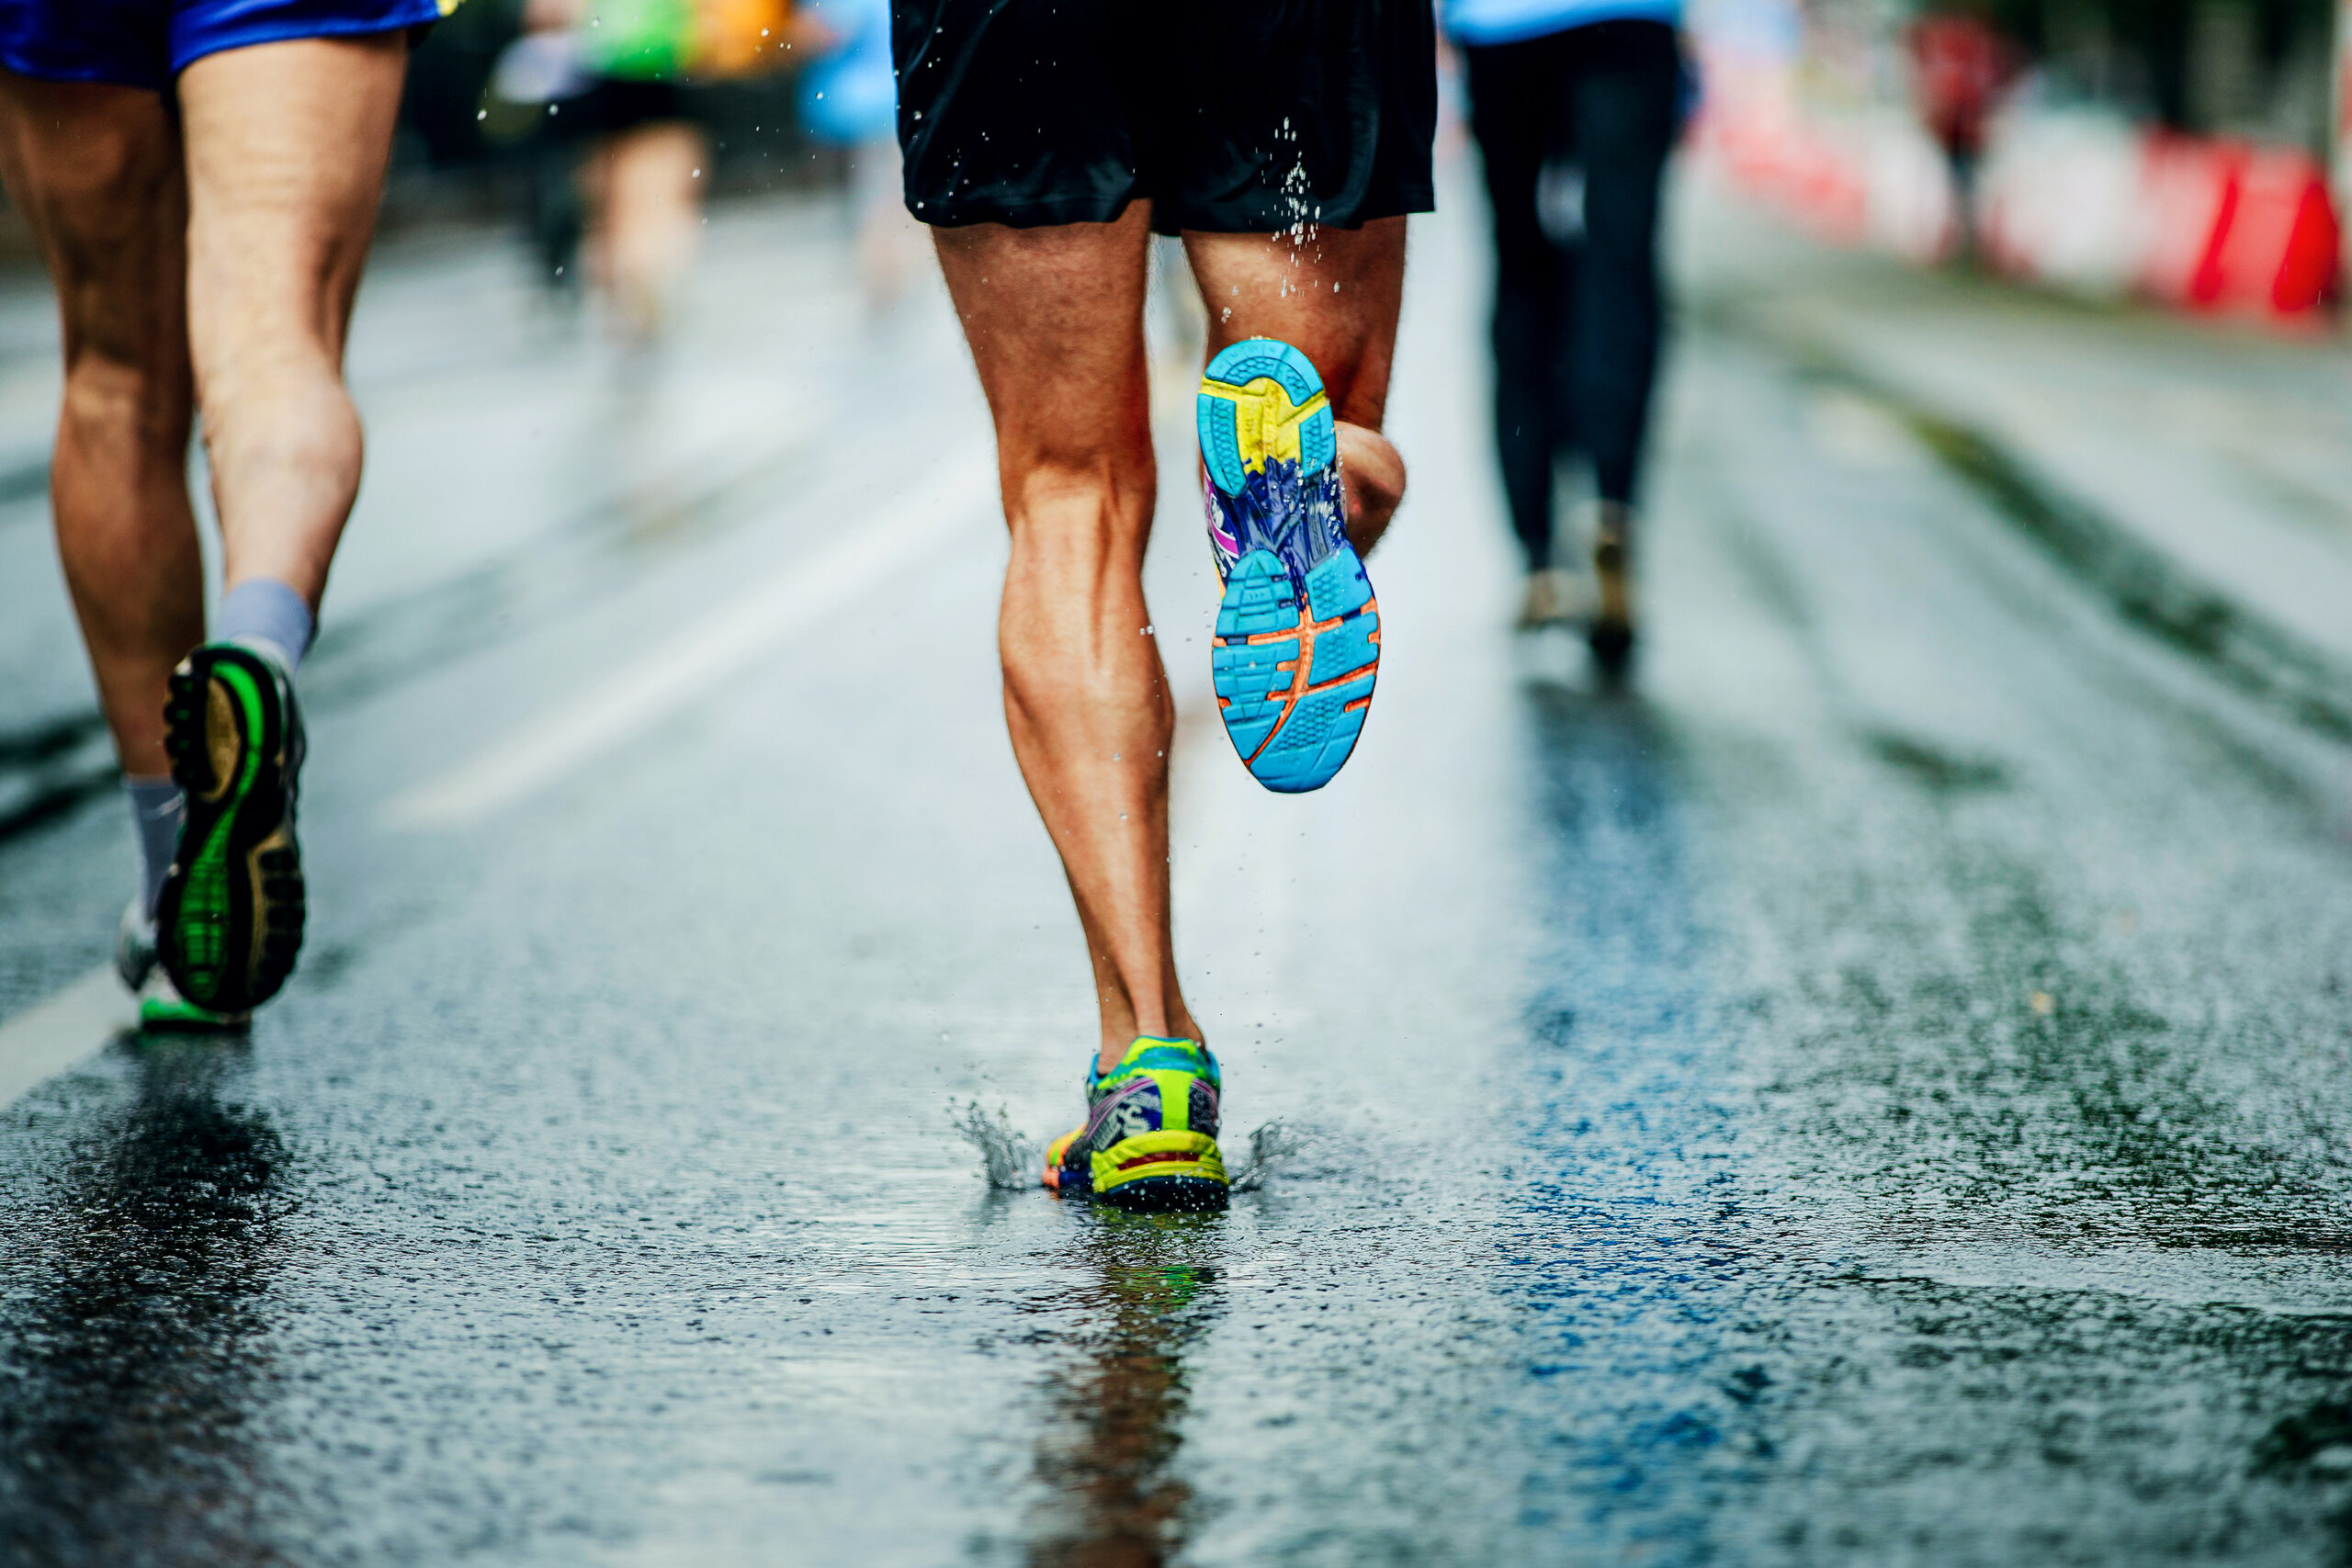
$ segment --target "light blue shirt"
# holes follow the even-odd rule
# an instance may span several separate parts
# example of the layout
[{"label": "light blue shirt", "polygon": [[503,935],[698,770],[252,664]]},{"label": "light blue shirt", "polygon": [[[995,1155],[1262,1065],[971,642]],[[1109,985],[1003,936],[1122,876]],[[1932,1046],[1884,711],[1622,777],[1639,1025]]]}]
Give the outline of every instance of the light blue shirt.
[{"label": "light blue shirt", "polygon": [[1457,43],[1473,47],[1517,42],[1603,21],[1642,19],[1679,26],[1681,18],[1681,0],[1442,0],[1445,32]]},{"label": "light blue shirt", "polygon": [[801,82],[801,110],[805,126],[820,141],[852,145],[894,134],[896,104],[888,0],[810,0],[808,13],[838,35],[837,48],[807,68]]}]

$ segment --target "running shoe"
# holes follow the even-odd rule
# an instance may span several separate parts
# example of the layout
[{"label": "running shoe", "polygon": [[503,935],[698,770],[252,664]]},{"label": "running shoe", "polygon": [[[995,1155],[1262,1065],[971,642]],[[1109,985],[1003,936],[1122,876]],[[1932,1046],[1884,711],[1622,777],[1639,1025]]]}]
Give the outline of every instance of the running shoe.
[{"label": "running shoe", "polygon": [[1627,507],[1603,502],[1594,544],[1594,573],[1599,603],[1587,637],[1597,664],[1605,677],[1613,680],[1623,675],[1631,661],[1636,638],[1629,567],[1631,516]]},{"label": "running shoe", "polygon": [[1055,1141],[1047,1149],[1042,1184],[1065,1197],[1088,1197],[1138,1212],[1221,1209],[1227,1201],[1228,1181],[1216,1141],[1221,1076],[1212,1053],[1195,1042],[1138,1036],[1114,1070],[1106,1075],[1090,1062],[1086,1083],[1091,1112],[1085,1125]]},{"label": "running shoe", "polygon": [[247,1012],[277,992],[294,966],[304,924],[304,886],[295,836],[297,776],[304,753],[303,729],[290,681],[271,658],[235,643],[214,643],[198,649],[172,674],[166,711],[166,750],[187,800],[187,815],[159,899],[157,922],[159,958],[179,998],[216,1016]]},{"label": "running shoe", "polygon": [[1318,375],[1304,353],[1279,341],[1259,338],[1232,344],[1209,363],[1196,405],[1208,531],[1224,587],[1212,652],[1214,683],[1227,735],[1253,775],[1271,791],[1311,791],[1329,782],[1351,753],[1373,696],[1380,649],[1379,611],[1362,562],[1347,538],[1334,417]]},{"label": "running shoe", "polygon": [[139,992],[156,967],[155,923],[145,913],[141,898],[135,897],[127,905],[119,926],[113,958],[119,977],[133,993]]},{"label": "running shoe", "polygon": [[119,975],[139,1001],[138,1027],[143,1031],[236,1032],[250,1027],[251,1012],[217,1013],[187,1001],[158,966],[154,922],[144,915],[140,899],[134,898],[126,909],[118,934],[114,959]]}]

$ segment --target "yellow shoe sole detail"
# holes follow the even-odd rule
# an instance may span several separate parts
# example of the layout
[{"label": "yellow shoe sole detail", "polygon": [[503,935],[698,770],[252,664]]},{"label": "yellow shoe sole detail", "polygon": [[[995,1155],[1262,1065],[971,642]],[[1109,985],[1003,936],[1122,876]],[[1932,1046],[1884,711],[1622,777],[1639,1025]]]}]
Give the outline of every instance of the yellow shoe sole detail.
[{"label": "yellow shoe sole detail", "polygon": [[1329,407],[1328,394],[1318,389],[1304,405],[1294,405],[1286,390],[1272,377],[1258,377],[1242,389],[1211,378],[1204,378],[1201,395],[1221,399],[1235,405],[1235,438],[1245,472],[1264,472],[1271,459],[1285,459],[1296,463],[1302,459],[1301,429],[1313,415]]},{"label": "yellow shoe sole detail", "polygon": [[1111,1150],[1094,1153],[1091,1157],[1095,1194],[1100,1195],[1134,1181],[1149,1179],[1180,1177],[1227,1184],[1228,1179],[1216,1139],[1202,1133],[1164,1131],[1139,1134],[1114,1145]]}]

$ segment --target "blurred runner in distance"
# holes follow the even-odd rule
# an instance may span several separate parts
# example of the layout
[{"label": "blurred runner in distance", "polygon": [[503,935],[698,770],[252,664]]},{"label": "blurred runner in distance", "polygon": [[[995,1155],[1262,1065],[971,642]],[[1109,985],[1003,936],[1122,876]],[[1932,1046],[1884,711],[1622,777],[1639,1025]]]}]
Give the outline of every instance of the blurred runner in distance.
[{"label": "blurred runner in distance", "polygon": [[571,30],[589,85],[577,102],[595,138],[585,167],[590,276],[619,338],[633,350],[650,350],[661,342],[677,291],[699,248],[703,199],[712,175],[710,146],[695,113],[694,84],[780,64],[787,12],[785,0],[526,0],[526,31]]},{"label": "blurred runner in distance", "polygon": [[802,125],[818,142],[843,149],[849,166],[849,192],[860,279],[870,310],[878,313],[896,304],[928,250],[920,227],[907,212],[901,197],[902,163],[896,132],[896,87],[892,67],[889,0],[811,0],[794,13],[790,33],[797,52],[811,57],[798,84]]},{"label": "blurred runner in distance", "polygon": [[582,108],[591,84],[580,39],[565,10],[536,5],[525,7],[524,30],[500,51],[479,117],[485,140],[497,144],[524,143],[530,175],[524,190],[524,224],[537,266],[539,280],[566,302],[577,302],[581,284],[579,254],[586,226],[580,174],[581,150],[591,129]]},{"label": "blurred runner in distance", "polygon": [[1662,324],[1657,241],[1663,168],[1676,133],[1683,76],[1677,36],[1680,0],[1445,0],[1444,26],[1465,59],[1473,134],[1480,150],[1492,215],[1496,271],[1493,320],[1495,437],[1508,502],[1529,569],[1519,623],[1532,628],[1567,617],[1576,580],[1555,558],[1556,466],[1574,451],[1590,458],[1599,502],[1592,557],[1596,597],[1588,631],[1594,656],[1605,675],[1623,671],[1635,637],[1629,554]]},{"label": "blurred runner in distance", "polygon": [[1982,14],[1964,7],[1937,7],[1913,22],[1905,35],[1912,60],[1914,94],[1923,123],[1944,153],[1951,176],[1957,224],[1956,253],[1965,261],[1975,252],[1974,191],[1976,169],[1984,150],[1986,124],[2024,64],[2019,53]]}]

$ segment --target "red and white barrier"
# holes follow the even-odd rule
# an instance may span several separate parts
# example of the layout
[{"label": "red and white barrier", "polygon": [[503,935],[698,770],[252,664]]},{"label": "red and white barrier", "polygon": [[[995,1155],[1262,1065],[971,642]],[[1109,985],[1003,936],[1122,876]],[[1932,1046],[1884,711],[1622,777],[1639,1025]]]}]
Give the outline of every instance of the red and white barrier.
[{"label": "red and white barrier", "polygon": [[[2018,110],[1996,124],[1977,175],[1975,227],[1984,255],[2004,272],[2095,296],[2132,294],[2182,309],[2302,319],[2335,299],[2342,258],[2340,222],[2320,164],[2302,152],[2143,131],[2104,116]],[[1728,91],[1713,91],[1695,140],[1702,157],[1834,243],[1872,245],[1919,261],[1945,254],[1956,237],[1950,177],[1940,153],[1920,128],[1898,113],[1815,122],[1770,82],[1733,82]]]}]

